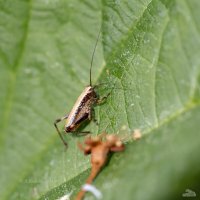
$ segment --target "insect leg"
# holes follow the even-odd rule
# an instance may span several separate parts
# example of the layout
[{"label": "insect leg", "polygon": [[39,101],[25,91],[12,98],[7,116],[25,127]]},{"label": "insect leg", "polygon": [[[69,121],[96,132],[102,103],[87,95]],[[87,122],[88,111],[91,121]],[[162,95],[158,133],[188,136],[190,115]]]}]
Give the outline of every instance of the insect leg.
[{"label": "insect leg", "polygon": [[74,132],[70,132],[76,134],[77,137],[80,137],[85,136],[91,133],[90,131],[72,131]]},{"label": "insect leg", "polygon": [[67,115],[63,117],[55,120],[54,125],[58,133],[58,134],[62,141],[65,146],[67,147],[67,143],[66,142],[62,136],[62,135],[57,126],[57,123],[62,122],[60,121],[64,121],[63,120],[68,118],[68,115]]},{"label": "insect leg", "polygon": [[102,97],[103,98],[98,99],[96,103],[99,104],[100,104],[104,103],[107,98],[108,98],[111,93],[110,91],[107,95]]},{"label": "insect leg", "polygon": [[92,120],[97,126],[99,125],[95,117],[95,115],[94,108],[92,107],[88,117],[90,119],[88,120]]}]

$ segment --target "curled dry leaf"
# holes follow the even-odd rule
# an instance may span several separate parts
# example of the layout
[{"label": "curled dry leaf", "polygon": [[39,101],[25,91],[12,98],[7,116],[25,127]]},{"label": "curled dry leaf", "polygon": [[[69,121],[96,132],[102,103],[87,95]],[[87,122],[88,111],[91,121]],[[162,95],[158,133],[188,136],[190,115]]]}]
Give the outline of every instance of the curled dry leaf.
[{"label": "curled dry leaf", "polygon": [[[113,134],[107,135],[104,133],[101,134],[101,135],[91,138],[93,137],[90,137],[86,138],[85,142],[85,146],[82,146],[82,144],[78,143],[78,145],[81,151],[83,151],[85,155],[91,154],[91,171],[90,175],[86,181],[86,184],[91,184],[104,165],[105,165],[108,159],[108,156],[110,152],[118,152],[123,151],[125,147],[121,140],[115,135]],[[76,200],[82,200],[86,191],[83,189],[81,189],[76,198]]]}]

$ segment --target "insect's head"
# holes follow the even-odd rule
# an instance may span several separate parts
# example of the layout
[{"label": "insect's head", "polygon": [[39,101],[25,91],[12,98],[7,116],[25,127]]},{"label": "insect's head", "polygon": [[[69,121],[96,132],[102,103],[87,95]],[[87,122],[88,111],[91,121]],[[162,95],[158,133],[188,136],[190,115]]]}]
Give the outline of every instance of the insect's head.
[{"label": "insect's head", "polygon": [[97,94],[95,90],[95,87],[91,86],[87,86],[86,89],[88,95],[94,97],[92,98],[97,98]]}]

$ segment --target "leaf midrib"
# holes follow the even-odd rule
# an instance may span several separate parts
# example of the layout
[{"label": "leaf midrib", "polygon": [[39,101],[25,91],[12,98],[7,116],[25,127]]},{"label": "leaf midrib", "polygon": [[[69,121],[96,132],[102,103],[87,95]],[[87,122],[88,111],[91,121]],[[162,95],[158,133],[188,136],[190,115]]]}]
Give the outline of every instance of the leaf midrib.
[{"label": "leaf midrib", "polygon": [[[29,12],[28,16],[27,21],[24,27],[24,33],[21,44],[21,48],[18,54],[12,67],[9,68],[10,73],[8,74],[10,75],[9,80],[8,93],[7,91],[6,99],[4,109],[3,120],[1,131],[3,133],[8,125],[9,120],[12,107],[14,100],[14,96],[16,85],[17,80],[17,76],[20,66],[21,62],[23,58],[28,37],[29,30],[29,26],[31,18],[32,4],[32,0],[29,0]],[[4,140],[5,134],[0,136],[2,137],[1,138],[0,143],[2,144]],[[4,145],[0,145],[0,149],[1,151],[1,147]]]}]

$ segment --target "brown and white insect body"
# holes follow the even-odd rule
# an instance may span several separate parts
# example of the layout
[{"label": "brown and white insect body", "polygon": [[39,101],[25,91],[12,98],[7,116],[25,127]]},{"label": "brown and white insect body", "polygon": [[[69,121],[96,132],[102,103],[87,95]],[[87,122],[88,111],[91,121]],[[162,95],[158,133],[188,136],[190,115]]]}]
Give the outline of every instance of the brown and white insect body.
[{"label": "brown and white insect body", "polygon": [[65,127],[65,131],[68,132],[73,132],[80,126],[81,122],[85,121],[87,119],[91,120],[92,116],[92,109],[93,105],[97,102],[98,99],[93,87],[91,86],[87,86],[78,98],[71,111],[66,121]]},{"label": "brown and white insect body", "polygon": [[[106,96],[100,99],[98,97],[96,92],[95,91],[95,86],[92,86],[91,73],[93,62],[94,55],[100,35],[101,29],[100,29],[95,45],[92,56],[90,70],[90,85],[86,87],[78,98],[71,111],[69,114],[63,117],[56,120],[55,119],[54,125],[64,145],[67,146],[67,144],[61,134],[57,126],[57,123],[65,119],[66,119],[65,129],[64,127],[64,129],[66,133],[73,132],[77,132],[78,127],[85,121],[87,120],[91,120],[92,118],[93,106],[96,104],[100,103],[105,99],[107,98],[110,93]],[[87,132],[80,132],[83,133],[89,133]]]}]

